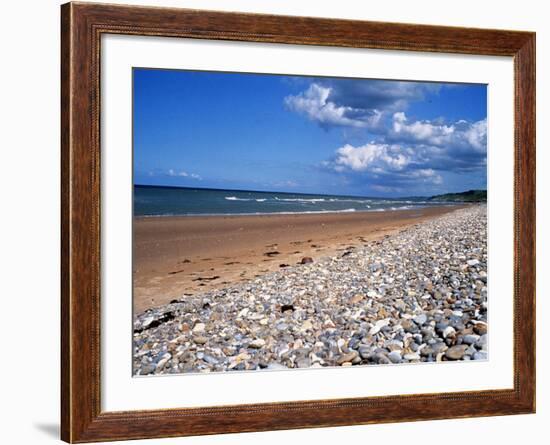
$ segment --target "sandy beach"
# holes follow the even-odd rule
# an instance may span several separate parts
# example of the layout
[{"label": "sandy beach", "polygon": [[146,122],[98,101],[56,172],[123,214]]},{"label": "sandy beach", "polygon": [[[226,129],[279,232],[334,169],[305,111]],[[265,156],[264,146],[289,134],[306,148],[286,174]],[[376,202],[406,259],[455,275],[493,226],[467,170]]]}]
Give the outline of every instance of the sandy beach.
[{"label": "sandy beach", "polygon": [[[147,310],[134,318],[134,375],[255,370],[281,370],[295,368],[394,364],[487,359],[487,256],[486,205],[474,205],[436,216],[423,218],[409,213],[401,215],[399,228],[394,218],[358,225],[372,228],[355,232],[335,224],[341,231],[335,230],[316,239],[338,239],[332,246],[346,244],[345,249],[332,255],[317,254],[310,262],[290,265],[245,281],[183,296],[165,305]],[[387,233],[394,232],[375,240],[362,240],[355,248],[350,242],[369,233]],[[372,232],[375,225],[380,228],[380,232]],[[350,220],[345,223],[357,228]]]},{"label": "sandy beach", "polygon": [[306,256],[315,260],[345,251],[352,247],[358,247],[368,241],[397,233],[406,228],[453,211],[463,206],[440,206],[397,211],[276,215],[230,216],[140,217],[134,219],[134,254],[133,263],[134,285],[134,312],[138,314],[148,309],[164,305],[173,300],[248,281],[258,276],[296,265]]}]

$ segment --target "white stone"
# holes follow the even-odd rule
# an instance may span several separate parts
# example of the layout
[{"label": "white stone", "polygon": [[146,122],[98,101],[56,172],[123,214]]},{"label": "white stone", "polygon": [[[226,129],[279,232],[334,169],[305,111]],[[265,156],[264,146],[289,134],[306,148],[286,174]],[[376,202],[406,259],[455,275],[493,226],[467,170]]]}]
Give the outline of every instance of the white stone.
[{"label": "white stone", "polygon": [[247,308],[242,309],[238,314],[237,317],[239,318],[246,317],[247,313],[248,315],[249,309]]},{"label": "white stone", "polygon": [[444,330],[443,333],[443,337],[446,338],[451,335],[455,334],[456,333],[455,329],[451,326],[447,326]]},{"label": "white stone", "polygon": [[205,324],[203,323],[198,323],[194,326],[193,331],[193,332],[197,333],[204,332],[205,330]]},{"label": "white stone", "polygon": [[261,339],[256,339],[249,343],[249,347],[253,348],[258,349],[262,348],[265,344],[266,343],[265,340]]}]

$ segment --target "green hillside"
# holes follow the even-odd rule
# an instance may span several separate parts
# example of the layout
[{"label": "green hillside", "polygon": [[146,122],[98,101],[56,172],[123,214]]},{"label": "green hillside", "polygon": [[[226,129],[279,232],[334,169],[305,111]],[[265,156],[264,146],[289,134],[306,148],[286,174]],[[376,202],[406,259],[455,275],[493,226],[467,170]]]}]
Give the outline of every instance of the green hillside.
[{"label": "green hillside", "polygon": [[430,201],[458,202],[487,202],[487,190],[469,190],[464,192],[458,193],[450,193],[439,195],[435,195],[427,199]]}]

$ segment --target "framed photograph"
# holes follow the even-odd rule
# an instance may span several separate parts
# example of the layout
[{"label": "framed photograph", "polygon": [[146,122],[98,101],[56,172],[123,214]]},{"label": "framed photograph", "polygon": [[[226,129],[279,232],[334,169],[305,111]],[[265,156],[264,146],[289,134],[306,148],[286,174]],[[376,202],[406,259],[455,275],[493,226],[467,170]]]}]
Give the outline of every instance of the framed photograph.
[{"label": "framed photograph", "polygon": [[67,2],[62,8],[62,247],[62,439],[70,443],[529,413],[535,412],[535,33],[523,32]]}]

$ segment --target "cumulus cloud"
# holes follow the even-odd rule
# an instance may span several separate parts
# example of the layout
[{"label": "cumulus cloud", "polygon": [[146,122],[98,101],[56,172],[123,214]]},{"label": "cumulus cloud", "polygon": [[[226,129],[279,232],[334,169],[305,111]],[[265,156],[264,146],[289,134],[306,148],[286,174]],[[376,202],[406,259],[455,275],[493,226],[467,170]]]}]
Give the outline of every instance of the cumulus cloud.
[{"label": "cumulus cloud", "polygon": [[314,83],[305,91],[295,96],[287,96],[285,99],[285,105],[291,110],[306,115],[310,120],[315,121],[324,127],[335,126],[342,126],[373,129],[377,127],[381,121],[382,113],[376,109],[365,109],[355,108],[344,105],[338,105],[329,98],[333,90],[331,87],[324,87],[318,84]]},{"label": "cumulus cloud", "polygon": [[409,178],[416,179],[425,182],[431,183],[437,185],[442,184],[443,180],[441,176],[432,169],[428,168],[429,169],[424,169],[412,170],[409,174]]},{"label": "cumulus cloud", "polygon": [[464,120],[460,120],[453,124],[444,124],[427,121],[418,121],[410,122],[404,112],[396,112],[393,116],[393,120],[392,125],[387,135],[388,139],[412,143],[429,145],[439,147],[448,147],[456,149],[465,149],[475,151],[482,153],[486,153],[487,138],[487,123],[486,119],[471,123]]},{"label": "cumulus cloud", "polygon": [[365,145],[357,147],[348,144],[336,150],[336,157],[334,163],[334,167],[336,171],[343,171],[347,168],[355,172],[367,171],[378,172],[387,170],[398,171],[402,170],[409,164],[411,160],[407,153],[400,147],[396,145],[391,146],[384,144],[369,143]]},{"label": "cumulus cloud", "polygon": [[443,172],[462,173],[478,172],[483,175],[483,171],[486,167],[487,123],[485,119],[473,123],[462,120],[452,123],[446,123],[435,121],[410,121],[404,112],[395,112],[392,117],[392,123],[385,134],[380,135],[379,140],[357,146],[347,144],[335,150],[333,158],[322,165],[334,172],[361,176],[376,186],[378,180],[400,184],[407,182],[440,185],[444,182]]},{"label": "cumulus cloud", "polygon": [[339,79],[317,79],[299,94],[287,96],[284,101],[288,109],[304,116],[325,128],[334,127],[364,129],[364,135],[373,141],[362,144],[345,144],[335,150],[333,156],[320,164],[324,169],[369,185],[371,189],[387,193],[408,190],[419,184],[424,184],[434,188],[442,185],[450,175],[472,173],[485,176],[487,149],[487,120],[471,121],[463,120],[449,121],[442,117],[430,120],[418,120],[408,116],[406,110],[412,102],[428,100],[430,95],[438,94],[442,86],[434,83]]},{"label": "cumulus cloud", "polygon": [[169,169],[167,173],[168,176],[175,177],[182,177],[194,179],[199,180],[203,179],[202,178],[201,176],[195,173],[189,173],[185,171],[177,171],[173,169]]},{"label": "cumulus cloud", "polygon": [[[374,142],[357,147],[347,144],[337,149],[333,161],[324,163],[325,167],[340,173],[346,172],[368,178],[375,186],[377,180],[399,184],[404,184],[410,182],[419,182],[440,185],[443,181],[443,177],[433,169],[424,167],[417,160],[413,149],[396,145],[378,144]],[[379,185],[388,189],[392,187]]]},{"label": "cumulus cloud", "polygon": [[406,109],[410,102],[423,100],[428,93],[437,93],[441,88],[440,84],[434,83],[415,82],[380,80],[371,80],[361,79],[357,80],[343,79],[333,79],[325,81],[332,89],[330,99],[338,104],[346,104],[349,106],[362,109],[376,109],[388,111],[394,111]]},{"label": "cumulus cloud", "polygon": [[372,131],[381,130],[383,119],[387,113],[404,109],[408,106],[409,102],[422,100],[428,92],[437,92],[440,88],[439,84],[427,83],[373,80],[326,79],[312,83],[306,90],[296,95],[290,95],[285,98],[285,105],[291,110],[304,115],[324,127],[337,126],[364,128]]}]

